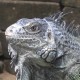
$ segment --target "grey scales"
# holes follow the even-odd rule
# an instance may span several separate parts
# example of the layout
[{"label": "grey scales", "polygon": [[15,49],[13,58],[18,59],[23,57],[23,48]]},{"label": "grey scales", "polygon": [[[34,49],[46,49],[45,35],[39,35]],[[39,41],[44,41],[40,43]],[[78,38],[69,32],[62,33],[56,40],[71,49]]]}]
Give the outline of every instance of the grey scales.
[{"label": "grey scales", "polygon": [[[8,51],[11,56],[12,60],[11,61],[11,66],[15,68],[14,69],[16,73],[16,79],[19,80],[80,80],[80,40],[67,30],[70,28],[71,24],[67,26],[66,27],[66,23],[63,19],[63,17],[68,13],[64,14],[63,12],[59,12],[51,16],[47,17],[40,19],[42,18],[32,18],[34,19],[23,18],[19,20],[15,23],[8,27],[5,32],[6,37],[8,44]],[[73,22],[72,23],[73,25]]]}]

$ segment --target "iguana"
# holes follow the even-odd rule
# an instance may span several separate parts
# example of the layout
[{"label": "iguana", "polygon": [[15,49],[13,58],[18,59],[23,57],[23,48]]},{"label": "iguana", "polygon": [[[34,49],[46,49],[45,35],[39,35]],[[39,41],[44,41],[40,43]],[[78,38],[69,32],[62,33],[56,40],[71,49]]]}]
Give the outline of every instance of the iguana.
[{"label": "iguana", "polygon": [[[11,56],[12,60],[11,62],[12,66],[14,66],[16,72],[17,80],[80,80],[80,44],[79,40],[75,36],[70,33],[66,27],[66,22],[62,19],[65,14],[62,12],[58,12],[53,16],[42,18],[44,19],[38,18],[29,19],[27,18],[23,18],[19,20],[15,23],[8,27],[5,32],[6,38],[8,42],[8,49],[9,53]],[[70,28],[70,25],[69,26]]]}]

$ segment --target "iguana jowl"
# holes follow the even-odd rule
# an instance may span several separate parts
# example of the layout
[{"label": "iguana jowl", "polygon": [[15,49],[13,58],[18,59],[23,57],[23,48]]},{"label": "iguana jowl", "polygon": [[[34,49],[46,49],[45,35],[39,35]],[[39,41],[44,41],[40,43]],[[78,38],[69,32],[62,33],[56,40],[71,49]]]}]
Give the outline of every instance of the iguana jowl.
[{"label": "iguana jowl", "polygon": [[[76,74],[79,75],[80,63],[79,65],[80,57],[80,44],[76,37],[75,37],[69,33],[66,29],[65,21],[62,21],[63,12],[61,12],[56,14],[52,17],[47,17],[42,19],[38,18],[29,19],[25,18],[18,20],[18,21],[7,28],[5,33],[7,41],[8,41],[8,46],[9,54],[11,55],[12,61],[12,66],[14,66],[17,74],[17,80],[72,80]],[[79,80],[80,78],[80,77],[78,78]]]}]

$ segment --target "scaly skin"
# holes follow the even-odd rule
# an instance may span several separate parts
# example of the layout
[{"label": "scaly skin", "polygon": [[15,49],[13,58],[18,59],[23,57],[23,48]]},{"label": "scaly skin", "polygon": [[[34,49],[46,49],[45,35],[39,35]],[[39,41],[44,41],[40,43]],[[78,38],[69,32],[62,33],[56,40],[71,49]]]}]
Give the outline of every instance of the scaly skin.
[{"label": "scaly skin", "polygon": [[[76,37],[72,36],[66,29],[65,21],[62,21],[63,12],[61,12],[56,14],[52,17],[49,17],[41,19],[39,18],[28,19],[26,18],[21,19],[7,28],[5,33],[7,41],[8,41],[8,46],[9,54],[11,55],[12,61],[12,66],[16,67],[15,68],[17,79],[18,80],[73,80],[74,76],[79,74],[80,64],[80,44]],[[79,78],[76,80],[80,79],[80,76]]]}]

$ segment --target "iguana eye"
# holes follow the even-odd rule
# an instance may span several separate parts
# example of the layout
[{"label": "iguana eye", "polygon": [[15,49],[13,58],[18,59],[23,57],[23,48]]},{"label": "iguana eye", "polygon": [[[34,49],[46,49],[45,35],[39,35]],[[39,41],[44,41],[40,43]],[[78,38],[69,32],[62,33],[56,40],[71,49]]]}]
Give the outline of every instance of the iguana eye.
[{"label": "iguana eye", "polygon": [[41,25],[41,24],[37,22],[32,22],[34,23],[31,23],[28,25],[24,27],[25,31],[27,31],[29,33],[37,33],[41,31],[40,29]]},{"label": "iguana eye", "polygon": [[33,25],[33,27],[32,25],[30,29],[33,31],[38,31],[39,29],[39,27],[35,25]]}]

